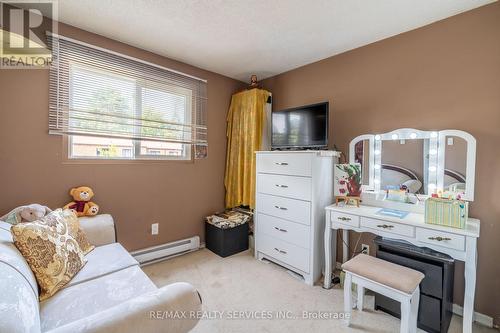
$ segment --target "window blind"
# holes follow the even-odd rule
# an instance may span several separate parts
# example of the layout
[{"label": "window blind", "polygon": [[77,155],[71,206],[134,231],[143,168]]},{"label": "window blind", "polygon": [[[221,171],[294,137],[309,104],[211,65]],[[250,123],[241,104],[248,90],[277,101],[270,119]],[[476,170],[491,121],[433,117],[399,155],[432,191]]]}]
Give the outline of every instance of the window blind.
[{"label": "window blind", "polygon": [[198,146],[207,146],[207,123],[206,106],[207,100],[206,81],[117,53],[63,37],[49,34],[48,39],[53,51],[53,61],[50,69],[49,106],[49,133],[85,136],[120,138],[188,144]]}]

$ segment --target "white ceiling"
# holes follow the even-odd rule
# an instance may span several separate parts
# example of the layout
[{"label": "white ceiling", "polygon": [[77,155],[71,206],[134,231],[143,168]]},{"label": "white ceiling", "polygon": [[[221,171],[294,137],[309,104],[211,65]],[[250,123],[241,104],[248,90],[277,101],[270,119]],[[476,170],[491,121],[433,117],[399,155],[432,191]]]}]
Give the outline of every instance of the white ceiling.
[{"label": "white ceiling", "polygon": [[59,21],[171,58],[243,81],[248,81],[250,75],[255,73],[262,79],[395,35],[399,34],[492,2],[491,0],[290,0],[94,0],[59,0]]}]

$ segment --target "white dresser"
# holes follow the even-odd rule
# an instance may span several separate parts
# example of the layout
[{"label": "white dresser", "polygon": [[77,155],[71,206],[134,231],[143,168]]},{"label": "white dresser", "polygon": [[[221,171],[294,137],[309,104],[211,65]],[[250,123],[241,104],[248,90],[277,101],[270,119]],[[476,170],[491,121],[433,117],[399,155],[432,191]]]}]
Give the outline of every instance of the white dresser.
[{"label": "white dresser", "polygon": [[324,207],[332,203],[333,195],[333,167],[337,159],[337,153],[333,151],[262,151],[257,153],[256,166],[257,177],[256,184],[255,238],[255,255],[260,260],[264,258],[277,263],[303,276],[306,283],[312,285],[321,275],[321,271],[324,261],[324,249],[323,245],[325,217]]}]

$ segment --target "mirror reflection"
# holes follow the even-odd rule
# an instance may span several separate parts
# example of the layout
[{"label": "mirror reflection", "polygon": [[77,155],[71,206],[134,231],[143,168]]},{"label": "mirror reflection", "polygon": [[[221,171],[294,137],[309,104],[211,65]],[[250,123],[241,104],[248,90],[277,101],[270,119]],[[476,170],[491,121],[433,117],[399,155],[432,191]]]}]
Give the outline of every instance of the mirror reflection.
[{"label": "mirror reflection", "polygon": [[354,147],[354,162],[361,164],[361,170],[362,174],[361,185],[369,185],[369,173],[370,163],[369,165],[370,159],[370,150],[369,152],[370,147],[369,140],[361,140],[356,143]]},{"label": "mirror reflection", "polygon": [[465,192],[466,188],[466,180],[467,146],[467,142],[463,138],[455,136],[446,136],[445,141],[445,158],[444,173],[443,186],[445,191],[461,192]]},{"label": "mirror reflection", "polygon": [[381,177],[380,186],[381,190],[400,189],[405,188],[409,193],[420,194],[427,194],[428,158],[428,139],[414,139],[410,140],[386,140],[382,141],[381,158]]}]

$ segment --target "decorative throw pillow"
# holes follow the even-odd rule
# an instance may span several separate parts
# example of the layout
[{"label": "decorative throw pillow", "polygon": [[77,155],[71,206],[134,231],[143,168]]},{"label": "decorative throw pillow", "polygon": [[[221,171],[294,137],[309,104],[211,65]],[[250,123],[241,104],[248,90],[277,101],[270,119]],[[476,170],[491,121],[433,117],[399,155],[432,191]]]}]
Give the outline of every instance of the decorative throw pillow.
[{"label": "decorative throw pillow", "polygon": [[54,225],[58,222],[63,222],[68,225],[69,233],[78,243],[81,249],[85,255],[92,251],[96,247],[89,242],[85,233],[80,227],[80,224],[77,216],[73,210],[69,209],[56,209],[56,210],[39,220],[42,224],[43,223],[50,225]]},{"label": "decorative throw pillow", "polygon": [[62,221],[57,218],[49,217],[43,222],[39,221],[22,223],[13,226],[11,230],[13,237],[14,243],[21,253],[34,273],[41,290],[40,302],[52,296],[72,279],[76,274],[86,263],[83,252],[74,237],[71,236],[68,225],[64,220]]}]

